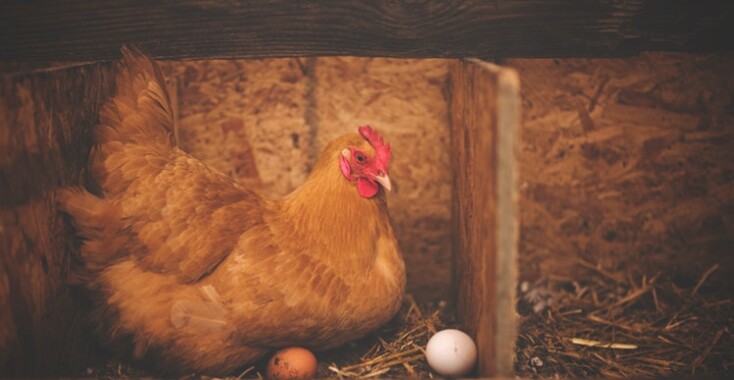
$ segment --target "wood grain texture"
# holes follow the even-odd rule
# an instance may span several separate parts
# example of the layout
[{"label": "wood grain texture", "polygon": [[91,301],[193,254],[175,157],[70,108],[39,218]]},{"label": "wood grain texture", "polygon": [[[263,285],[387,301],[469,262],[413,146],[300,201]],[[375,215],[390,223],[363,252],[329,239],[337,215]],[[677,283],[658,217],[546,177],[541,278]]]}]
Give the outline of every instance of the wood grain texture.
[{"label": "wood grain texture", "polygon": [[57,376],[78,375],[93,355],[91,342],[83,323],[83,307],[66,284],[74,244],[70,227],[56,210],[53,191],[58,187],[80,183],[91,142],[90,129],[97,122],[100,103],[112,92],[111,66],[106,64],[87,66],[30,75],[0,77],[0,377]]},{"label": "wood grain texture", "polygon": [[516,188],[517,170],[515,166],[519,120],[519,79],[514,71],[479,61],[458,60],[451,64],[451,121],[452,163],[454,178],[453,209],[455,249],[454,277],[457,290],[457,313],[460,321],[475,337],[479,350],[479,376],[511,376],[514,371],[515,316],[514,305],[517,272],[516,265],[518,231],[517,210],[518,193]]},{"label": "wood grain texture", "polygon": [[734,3],[714,0],[693,1],[679,0],[661,1],[649,0],[606,1],[546,0],[387,1],[371,2],[338,0],[298,2],[284,0],[234,1],[191,0],[146,2],[137,0],[65,1],[40,0],[29,2],[3,2],[0,8],[0,60],[33,62],[110,60],[118,57],[121,43],[139,43],[156,58],[275,57],[313,55],[344,55],[410,57],[467,57],[625,56],[645,50],[695,51],[734,51],[732,39],[726,37],[734,34],[734,25],[728,21],[734,16]]}]

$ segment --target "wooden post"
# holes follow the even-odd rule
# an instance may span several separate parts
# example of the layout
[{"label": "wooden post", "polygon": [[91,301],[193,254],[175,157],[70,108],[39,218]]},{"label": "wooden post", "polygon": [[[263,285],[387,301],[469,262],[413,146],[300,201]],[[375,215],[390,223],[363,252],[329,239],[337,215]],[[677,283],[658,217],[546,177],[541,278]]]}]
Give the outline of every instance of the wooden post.
[{"label": "wooden post", "polygon": [[455,267],[454,280],[457,290],[457,313],[460,321],[474,337],[478,347],[478,376],[512,376],[514,371],[514,351],[516,335],[515,305],[516,267],[518,224],[517,204],[518,200],[516,157],[520,116],[519,81],[516,71],[478,60],[457,60],[451,66],[451,130],[454,185],[453,202]]},{"label": "wooden post", "polygon": [[55,190],[60,187],[80,185],[92,141],[90,131],[98,123],[100,107],[113,90],[114,73],[110,64],[95,64],[13,76],[0,76],[0,377],[78,376],[95,356],[95,349],[83,320],[83,304],[67,284],[75,242],[69,225],[57,211],[54,200]]}]

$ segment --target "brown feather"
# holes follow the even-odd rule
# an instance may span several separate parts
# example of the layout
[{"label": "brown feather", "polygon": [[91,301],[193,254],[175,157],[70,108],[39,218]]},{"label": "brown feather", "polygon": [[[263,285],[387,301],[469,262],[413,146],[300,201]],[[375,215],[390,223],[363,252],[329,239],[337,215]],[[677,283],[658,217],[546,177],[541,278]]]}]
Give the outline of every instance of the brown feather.
[{"label": "brown feather", "polygon": [[178,300],[173,305],[171,311],[171,321],[174,327],[178,329],[189,327],[198,330],[202,333],[214,333],[221,332],[223,328],[227,323],[225,317],[225,310],[222,305],[211,301],[189,300]]}]

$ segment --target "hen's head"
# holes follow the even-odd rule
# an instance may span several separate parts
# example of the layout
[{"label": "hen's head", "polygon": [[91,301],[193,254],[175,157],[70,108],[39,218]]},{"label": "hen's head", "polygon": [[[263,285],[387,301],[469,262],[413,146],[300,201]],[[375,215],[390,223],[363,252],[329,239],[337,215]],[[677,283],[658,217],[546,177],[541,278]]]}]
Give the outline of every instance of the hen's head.
[{"label": "hen's head", "polygon": [[358,131],[362,139],[351,141],[341,148],[339,159],[340,169],[345,178],[355,184],[359,195],[365,198],[372,198],[378,193],[380,185],[387,190],[391,190],[391,183],[388,174],[388,167],[391,156],[390,144],[385,144],[383,137],[369,126],[359,126]]}]

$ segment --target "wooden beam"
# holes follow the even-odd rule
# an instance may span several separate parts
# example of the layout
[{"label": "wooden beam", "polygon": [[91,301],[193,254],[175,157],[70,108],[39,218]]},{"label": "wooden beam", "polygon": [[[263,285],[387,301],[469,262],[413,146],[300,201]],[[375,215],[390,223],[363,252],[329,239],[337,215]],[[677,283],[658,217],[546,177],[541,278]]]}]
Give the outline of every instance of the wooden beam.
[{"label": "wooden beam", "polygon": [[478,372],[479,377],[513,376],[516,333],[515,306],[515,290],[517,279],[518,201],[516,157],[520,119],[519,79],[515,71],[476,60],[457,60],[451,66],[451,119],[452,163],[454,178],[453,206],[455,267],[454,278],[457,290],[457,314],[460,321],[475,338],[478,348]]},{"label": "wooden beam", "polygon": [[734,1],[640,0],[610,1],[606,0],[384,1],[368,2],[357,0],[292,1],[284,0],[229,1],[195,0],[150,1],[130,0],[67,1],[39,0],[35,1],[5,1],[0,4],[0,62],[98,61],[117,58],[122,43],[138,43],[156,58],[214,58],[340,55],[408,57],[507,57],[626,56],[645,50],[685,51],[690,52],[734,51],[734,42],[729,36],[734,35]]}]

